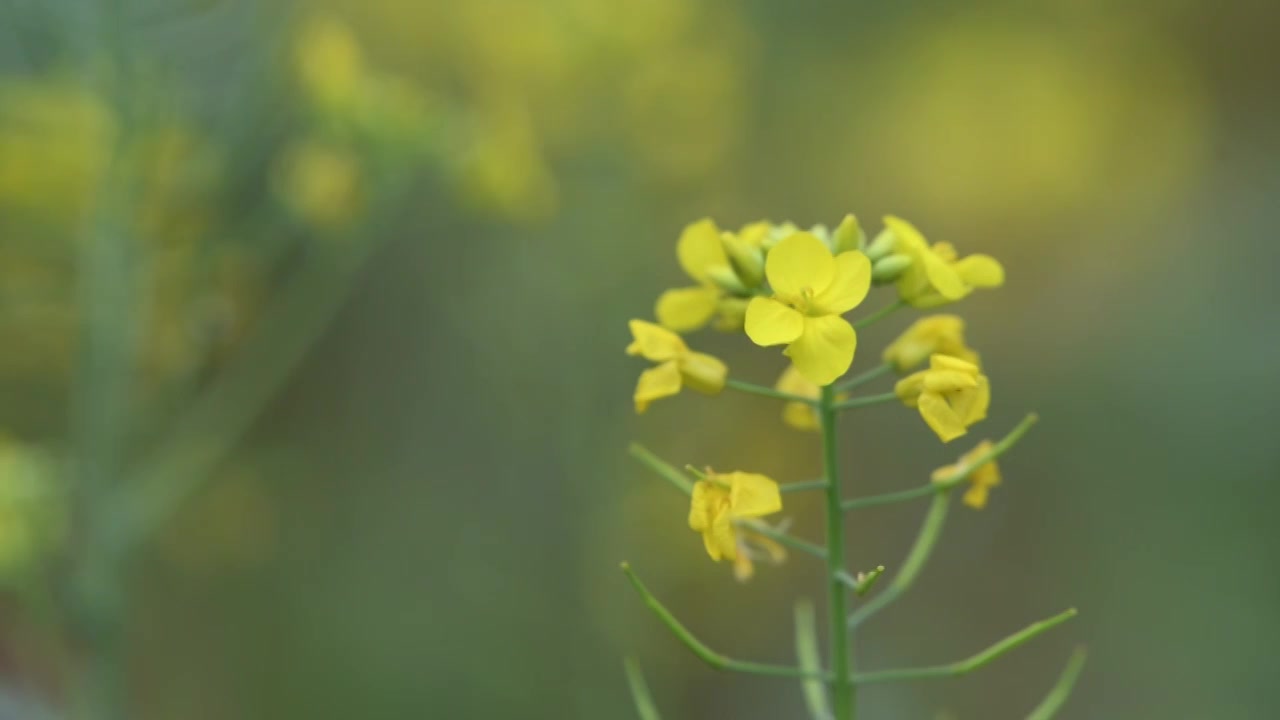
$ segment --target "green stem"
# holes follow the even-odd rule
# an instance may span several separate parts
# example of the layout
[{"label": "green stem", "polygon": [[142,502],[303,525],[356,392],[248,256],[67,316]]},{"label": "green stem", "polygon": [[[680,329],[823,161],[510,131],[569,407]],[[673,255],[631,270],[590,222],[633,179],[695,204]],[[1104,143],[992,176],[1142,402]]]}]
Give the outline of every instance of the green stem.
[{"label": "green stem", "polygon": [[800,539],[769,526],[765,523],[757,520],[740,520],[736,522],[741,526],[759,534],[772,539],[791,548],[811,555],[820,559],[827,559],[827,550],[820,546]]},{"label": "green stem", "polygon": [[846,511],[882,505],[905,502],[931,495],[940,490],[938,485],[931,484],[912,489],[848,500],[842,502],[842,509]]},{"label": "green stem", "polygon": [[836,389],[838,393],[850,391],[875,380],[884,375],[893,371],[894,367],[891,363],[885,363],[878,366],[837,384]]},{"label": "green stem", "polygon": [[827,674],[800,668],[736,660],[714,651],[699,640],[678,621],[665,606],[652,595],[631,568],[629,564],[624,562],[620,566],[647,607],[665,624],[672,633],[698,657],[714,669],[777,677],[827,679]]},{"label": "green stem", "polygon": [[948,490],[968,480],[970,476],[987,463],[996,459],[1011,449],[1029,430],[1038,420],[1038,416],[1034,412],[1024,417],[1022,421],[1002,439],[996,443],[986,452],[974,459],[965,466],[961,472],[942,482],[935,483],[933,487],[944,490]]},{"label": "green stem", "polygon": [[900,309],[908,305],[905,301],[899,299],[893,303],[882,308],[872,314],[853,323],[854,329],[863,329],[870,326]]},{"label": "green stem", "polygon": [[812,398],[796,395],[776,390],[772,388],[736,380],[728,377],[725,381],[725,387],[742,392],[769,398],[801,403],[812,406],[817,405],[817,401]]},{"label": "green stem", "polygon": [[624,661],[624,668],[639,720],[661,720],[661,718],[638,663],[633,657],[626,657]]},{"label": "green stem", "polygon": [[949,493],[939,491],[934,497],[915,543],[901,566],[901,570],[895,576],[886,589],[863,605],[848,618],[849,628],[855,627],[894,601],[909,589],[927,561],[941,533],[949,506]]},{"label": "green stem", "polygon": [[895,392],[890,392],[882,394],[852,398],[843,402],[835,403],[832,408],[837,411],[841,411],[873,405],[897,401],[899,399]]},{"label": "green stem", "polygon": [[838,411],[835,388],[831,385],[822,388],[819,406],[824,460],[824,474],[828,484],[826,508],[827,518],[826,529],[828,602],[829,600],[830,665],[833,678],[832,693],[835,720],[852,720],[855,716],[855,687],[851,681],[852,661],[851,642],[844,622],[848,599],[848,589],[839,576],[845,571],[844,550],[844,516],[841,506],[841,489],[838,470],[838,444],[836,434]]},{"label": "green stem", "polygon": [[1076,608],[1071,608],[1052,617],[1035,623],[1003,639],[982,651],[966,659],[943,665],[927,667],[890,670],[863,674],[855,676],[855,682],[863,684],[958,676],[966,674],[984,666],[1049,630],[1077,616]]},{"label": "green stem", "polygon": [[1086,651],[1082,648],[1078,648],[1073,654],[1054,686],[1038,706],[1027,716],[1027,720],[1051,720],[1068,700],[1086,660]]},{"label": "green stem", "polygon": [[[821,662],[813,604],[806,599],[797,602],[795,606],[795,641],[797,658],[801,668],[815,672],[821,672]],[[806,707],[812,720],[830,720],[832,714],[824,683],[815,679],[802,680],[801,685]]]}]

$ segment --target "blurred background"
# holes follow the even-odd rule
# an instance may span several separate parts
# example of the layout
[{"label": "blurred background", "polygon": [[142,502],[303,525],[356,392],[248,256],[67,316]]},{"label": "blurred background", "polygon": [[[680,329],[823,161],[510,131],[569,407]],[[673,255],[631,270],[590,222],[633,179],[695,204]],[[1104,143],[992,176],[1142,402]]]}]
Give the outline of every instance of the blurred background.
[{"label": "blurred background", "polygon": [[[1076,621],[966,679],[867,688],[859,699],[866,718],[1020,718],[1042,697],[1076,644],[1091,654],[1065,718],[1260,718],[1274,715],[1280,456],[1273,435],[1280,404],[1276,222],[1280,222],[1276,4],[1205,1],[896,3],[544,0],[250,2],[241,0],[8,0],[0,5],[0,651],[7,717],[34,717],[76,695],[84,633],[58,609],[86,592],[116,617],[134,718],[633,718],[620,657],[637,656],[666,718],[799,718],[800,689],[790,682],[715,675],[676,643],[636,599],[616,567],[625,558],[674,612],[714,647],[740,658],[789,662],[793,599],[821,596],[819,568],[801,556],[739,585],[686,527],[687,500],[626,458],[633,439],[671,460],[803,481],[818,472],[818,438],[782,426],[775,402],[744,396],[681,395],[635,417],[629,396],[642,363],[623,355],[628,318],[648,318],[660,290],[686,284],[673,252],[681,227],[706,215],[731,228],[756,219],[833,224],[852,211],[874,232],[883,213],[907,216],[931,238],[1002,258],[1009,281],[958,306],[995,388],[991,416],[973,435],[998,437],[1031,409],[1043,420],[1004,463],[1005,481],[983,513],[955,507],[943,542],[916,588],[859,636],[863,669],[953,661],[1068,605],[1082,609]],[[911,411],[890,405],[853,414],[842,430],[850,495],[913,487],[969,446],[941,446]],[[900,563],[924,511],[920,504],[857,513],[848,546],[856,568]],[[785,359],[735,336],[705,332],[690,342],[727,360],[735,377],[771,385]],[[855,369],[870,368],[909,312],[862,333]],[[796,534],[820,540],[819,497],[788,496]],[[85,571],[119,542],[139,548],[116,581]]]}]

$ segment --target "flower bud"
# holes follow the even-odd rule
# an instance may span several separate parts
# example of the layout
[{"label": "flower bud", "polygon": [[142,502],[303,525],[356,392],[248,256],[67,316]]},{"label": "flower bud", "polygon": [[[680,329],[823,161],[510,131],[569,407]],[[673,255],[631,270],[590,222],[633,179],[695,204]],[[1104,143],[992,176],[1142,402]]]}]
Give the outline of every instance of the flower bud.
[{"label": "flower bud", "polygon": [[837,254],[849,251],[862,249],[866,243],[866,236],[854,215],[848,213],[834,232],[832,237],[833,251]]},{"label": "flower bud", "polygon": [[905,272],[912,264],[911,256],[900,254],[890,254],[874,262],[872,273],[873,282],[879,284],[893,282]]},{"label": "flower bud", "polygon": [[726,232],[721,235],[722,244],[739,279],[744,286],[749,288],[759,286],[764,276],[764,253],[760,248],[749,243],[736,235]]},{"label": "flower bud", "polygon": [[874,262],[892,253],[895,248],[897,241],[895,234],[888,228],[884,228],[863,252]]},{"label": "flower bud", "polygon": [[732,268],[726,265],[715,265],[706,270],[707,277],[724,290],[731,293],[741,295],[745,295],[749,292]]}]

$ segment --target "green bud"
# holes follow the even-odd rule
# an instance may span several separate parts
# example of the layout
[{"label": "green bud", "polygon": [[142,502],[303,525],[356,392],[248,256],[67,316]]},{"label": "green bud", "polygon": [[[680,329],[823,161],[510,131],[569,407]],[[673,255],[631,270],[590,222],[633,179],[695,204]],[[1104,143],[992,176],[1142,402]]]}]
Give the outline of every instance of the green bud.
[{"label": "green bud", "polygon": [[707,271],[707,276],[720,287],[726,291],[738,295],[747,295],[749,292],[732,268],[722,265],[718,265],[711,268]]},{"label": "green bud", "polygon": [[901,254],[891,254],[874,262],[872,272],[872,279],[875,284],[893,282],[912,265],[912,260],[910,256]]},{"label": "green bud", "polygon": [[866,243],[866,236],[854,215],[848,213],[833,233],[833,250],[837,254],[849,251],[862,249]]},{"label": "green bud", "polygon": [[758,287],[764,278],[764,252],[758,247],[754,246],[731,233],[726,232],[721,235],[722,244],[740,281],[746,288]]},{"label": "green bud", "polygon": [[881,231],[864,251],[864,252],[873,263],[891,253],[894,249],[896,242],[896,238],[892,231],[886,228]]}]

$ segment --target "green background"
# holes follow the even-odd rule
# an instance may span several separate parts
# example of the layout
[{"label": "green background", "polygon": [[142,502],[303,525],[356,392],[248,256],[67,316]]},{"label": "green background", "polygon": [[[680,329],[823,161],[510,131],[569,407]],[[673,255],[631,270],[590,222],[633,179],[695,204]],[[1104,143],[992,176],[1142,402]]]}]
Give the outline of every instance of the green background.
[{"label": "green background", "polygon": [[[680,228],[706,215],[731,228],[761,218],[833,225],[852,211],[874,232],[885,213],[907,216],[931,238],[1000,257],[1009,275],[1003,290],[977,293],[958,307],[995,388],[991,415],[970,437],[999,437],[1029,410],[1042,421],[1002,465],[1006,479],[982,513],[957,506],[933,561],[914,590],[859,636],[858,665],[867,669],[955,660],[1036,619],[1075,605],[1080,618],[970,677],[872,688],[860,693],[861,718],[1021,718],[1048,689],[1074,646],[1087,645],[1090,661],[1063,718],[1261,718],[1273,713],[1280,583],[1275,572],[1280,343],[1275,330],[1279,174],[1273,28],[1280,9],[1263,3],[1038,1],[965,3],[657,2],[626,8],[592,0],[308,3],[272,9],[229,0],[193,3],[172,19],[166,5],[9,2],[0,13],[0,72],[6,81],[93,78],[113,54],[100,29],[110,22],[138,73],[122,84],[221,138],[224,152],[282,142],[297,127],[264,121],[297,102],[291,93],[243,96],[260,78],[289,76],[291,38],[309,15],[324,9],[351,24],[371,65],[409,77],[468,138],[495,133],[497,192],[476,181],[451,134],[433,136],[434,150],[413,163],[415,183],[378,232],[384,238],[341,309],[211,484],[166,527],[130,578],[130,673],[139,718],[631,718],[620,658],[636,655],[667,718],[801,717],[800,691],[791,681],[718,675],[701,665],[644,610],[616,568],[622,559],[708,644],[736,657],[789,662],[792,601],[823,594],[818,566],[802,555],[739,586],[686,526],[686,500],[626,458],[627,443],[639,440],[670,461],[763,472],[783,481],[810,479],[819,469],[818,438],[782,426],[775,402],[739,395],[682,395],[634,416],[630,394],[643,362],[624,356],[627,319],[649,317],[660,290],[687,284],[673,256]],[[913,487],[970,445],[941,446],[910,410],[891,405],[853,412],[841,431],[849,494]],[[0,418],[13,436],[50,449],[67,446],[63,405],[75,401],[75,344],[63,364],[3,363]],[[1,314],[19,315],[22,278],[57,267],[69,303],[85,266],[46,262],[57,237],[12,209],[2,225],[10,259]],[[853,514],[848,548],[856,568],[900,563],[924,509],[909,504]],[[18,606],[2,609],[4,668],[32,693],[58,696],[58,659]],[[770,385],[785,365],[779,353],[709,330],[689,342],[726,359],[735,377]],[[861,334],[855,368],[867,368],[909,318],[906,312]],[[270,184],[259,177],[209,200],[219,217],[238,217]],[[821,538],[820,498],[789,496],[786,513],[801,537]],[[38,318],[4,340],[4,355],[22,357],[40,338]],[[261,274],[264,298],[288,275],[292,255]],[[890,300],[883,290],[854,315]]]}]

